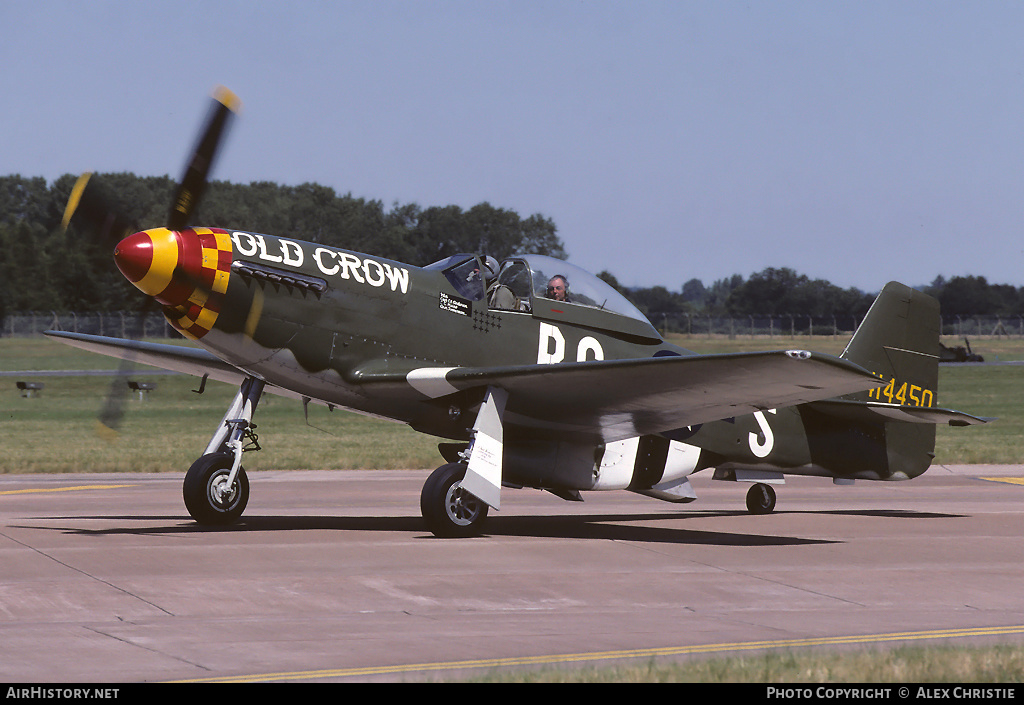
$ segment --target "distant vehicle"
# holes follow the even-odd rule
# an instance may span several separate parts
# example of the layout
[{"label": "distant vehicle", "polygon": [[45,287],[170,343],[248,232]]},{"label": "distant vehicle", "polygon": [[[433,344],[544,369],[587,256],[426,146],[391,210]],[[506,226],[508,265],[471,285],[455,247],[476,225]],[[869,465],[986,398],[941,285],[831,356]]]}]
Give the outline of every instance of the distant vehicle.
[{"label": "distant vehicle", "polygon": [[958,346],[951,348],[940,343],[940,362],[955,362],[959,363],[966,362],[983,362],[984,358],[982,355],[973,353],[970,346],[969,340],[965,338],[966,347],[962,346]]},{"label": "distant vehicle", "polygon": [[[581,501],[583,490],[628,490],[674,503],[696,499],[688,475],[714,467],[714,479],[752,483],[746,505],[752,513],[772,512],[784,474],[823,476],[845,485],[856,479],[895,480],[917,477],[931,465],[937,424],[969,425],[985,420],[937,406],[939,313],[936,300],[895,282],[886,285],[840,358],[801,350],[700,356],[667,342],[634,306],[599,278],[558,260],[535,255],[513,256],[500,264],[481,253],[458,254],[423,268],[317,244],[243,231],[189,226],[221,132],[236,99],[223,91],[172,205],[166,225],[123,237],[113,253],[118,268],[135,286],[158,302],[170,324],[201,347],[186,347],[52,331],[46,334],[73,346],[238,385],[239,390],[205,450],[184,476],[183,497],[188,511],[201,525],[236,522],[248,503],[249,483],[241,463],[243,451],[258,450],[252,418],[263,391],[397,421],[444,440],[438,448],[447,462],[432,473],[421,490],[421,512],[430,530],[441,537],[480,534],[489,508],[499,509],[502,488],[538,488],[567,500]],[[79,210],[106,225],[125,221],[90,196],[89,179],[83,178],[73,192],[66,220]]]}]

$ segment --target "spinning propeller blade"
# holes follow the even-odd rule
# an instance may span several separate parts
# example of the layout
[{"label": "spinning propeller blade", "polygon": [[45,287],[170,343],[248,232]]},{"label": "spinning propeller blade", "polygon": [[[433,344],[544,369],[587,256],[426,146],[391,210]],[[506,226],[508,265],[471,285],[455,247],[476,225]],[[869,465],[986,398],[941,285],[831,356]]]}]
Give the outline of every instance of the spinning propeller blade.
[{"label": "spinning propeller blade", "polygon": [[216,153],[230,117],[240,109],[240,102],[235,94],[222,86],[215,89],[214,102],[201,137],[194,150],[178,189],[173,200],[166,225],[169,230],[176,231],[187,226],[205,191]]},{"label": "spinning propeller blade", "polygon": [[[212,108],[173,198],[165,225],[169,236],[178,237],[175,231],[185,229],[196,210],[205,191],[217,151],[233,114],[239,110],[240,102],[235,94],[221,86],[214,90]],[[120,243],[114,254],[120,268],[125,258],[118,257],[119,251],[126,251],[126,243],[136,242],[141,229],[132,219],[119,212],[111,198],[90,172],[82,175],[73,188],[61,223],[65,231],[73,221],[91,225],[102,241]],[[127,397],[127,376],[134,367],[134,360],[125,359],[120,366],[99,416],[100,434],[108,439],[115,438],[124,414],[124,401]],[[159,273],[169,280],[176,276],[196,291],[218,287],[218,281],[202,281],[183,271],[177,259],[170,266],[172,271]],[[166,305],[170,302],[157,298],[147,298],[146,305],[139,311],[140,325],[152,302],[156,301]],[[152,297],[157,292],[151,292],[129,275],[134,284]]]},{"label": "spinning propeller blade", "polygon": [[73,220],[92,226],[96,234],[103,243],[116,242],[138,229],[137,223],[119,211],[112,198],[91,172],[86,172],[79,177],[70,195],[62,220],[62,228],[66,231]]}]

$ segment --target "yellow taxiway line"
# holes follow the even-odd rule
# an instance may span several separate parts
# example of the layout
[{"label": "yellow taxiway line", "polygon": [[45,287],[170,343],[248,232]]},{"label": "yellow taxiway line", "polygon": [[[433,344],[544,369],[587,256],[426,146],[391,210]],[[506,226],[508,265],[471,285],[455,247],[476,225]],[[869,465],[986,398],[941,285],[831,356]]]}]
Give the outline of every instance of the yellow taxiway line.
[{"label": "yellow taxiway line", "polygon": [[464,669],[563,664],[613,659],[647,658],[777,648],[880,643],[885,642],[1024,634],[1024,625],[985,627],[845,636],[820,637],[653,648],[582,653],[407,664],[259,674],[244,676],[229,676],[178,681],[196,683],[242,683],[347,678],[429,671],[446,671]]},{"label": "yellow taxiway line", "polygon": [[45,493],[75,491],[120,488],[133,486],[129,484],[118,484],[116,485],[95,485],[77,486],[53,488],[37,488],[14,490],[0,491],[0,495],[9,495],[39,493]]}]

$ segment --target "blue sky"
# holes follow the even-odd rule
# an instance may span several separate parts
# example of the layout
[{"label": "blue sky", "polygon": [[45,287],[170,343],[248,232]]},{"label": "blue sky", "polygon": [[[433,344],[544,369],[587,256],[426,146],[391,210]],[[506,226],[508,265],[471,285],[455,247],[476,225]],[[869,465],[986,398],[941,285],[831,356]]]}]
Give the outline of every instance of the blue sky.
[{"label": "blue sky", "polygon": [[89,170],[179,176],[215,85],[225,84],[238,94],[244,105],[213,176],[236,182],[321,183],[343,193],[399,204],[472,206],[481,202],[553,218],[573,263],[595,272],[608,269],[627,285],[663,285],[676,291],[691,277],[706,282],[784,265],[809,276],[874,292],[891,279],[921,286],[937,276],[980,275],[995,283],[1024,284],[1024,3],[998,2],[588,1],[228,1],[1,0],[0,5],[0,172],[48,178]]}]

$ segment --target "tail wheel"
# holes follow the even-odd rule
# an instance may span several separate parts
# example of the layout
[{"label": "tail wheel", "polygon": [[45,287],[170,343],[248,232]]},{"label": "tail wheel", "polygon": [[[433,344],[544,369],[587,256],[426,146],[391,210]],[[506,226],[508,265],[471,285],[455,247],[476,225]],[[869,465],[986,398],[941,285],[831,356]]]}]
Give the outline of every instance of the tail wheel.
[{"label": "tail wheel", "polygon": [[488,512],[488,505],[463,489],[461,483],[465,476],[466,466],[462,463],[450,463],[436,469],[430,476],[424,485],[421,494],[421,511],[430,531],[439,537],[455,538],[479,535]]},{"label": "tail wheel", "polygon": [[184,479],[183,490],[184,502],[189,513],[198,523],[206,525],[223,525],[233,523],[240,518],[247,504],[249,496],[249,483],[244,469],[240,467],[233,483],[227,485],[234,457],[231,453],[212,453],[201,457],[190,467]]},{"label": "tail wheel", "polygon": [[776,494],[773,488],[768,484],[758,483],[751,486],[748,491],[746,497],[746,504],[748,511],[752,514],[766,514],[770,513],[775,509],[776,503]]}]

